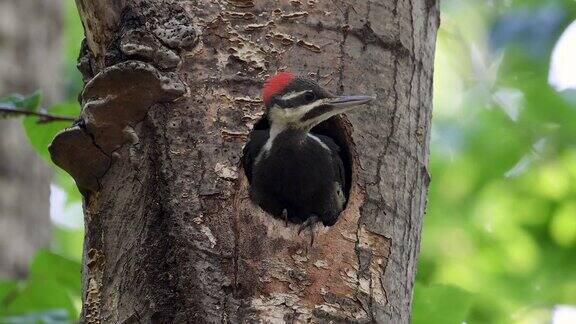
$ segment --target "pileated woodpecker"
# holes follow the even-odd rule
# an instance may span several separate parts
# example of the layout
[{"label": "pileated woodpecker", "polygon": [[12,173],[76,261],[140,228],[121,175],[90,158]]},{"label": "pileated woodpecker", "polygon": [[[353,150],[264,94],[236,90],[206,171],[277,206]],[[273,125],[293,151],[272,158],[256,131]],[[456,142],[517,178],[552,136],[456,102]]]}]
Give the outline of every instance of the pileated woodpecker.
[{"label": "pileated woodpecker", "polygon": [[250,198],[268,213],[294,223],[302,223],[300,230],[309,226],[312,231],[316,222],[320,221],[327,226],[335,224],[346,202],[345,191],[345,172],[339,146],[330,137],[312,133],[310,129],[331,117],[373,100],[372,96],[336,96],[323,89],[315,82],[283,71],[265,81],[262,93],[270,129],[253,130],[243,152],[242,164],[250,184]]}]

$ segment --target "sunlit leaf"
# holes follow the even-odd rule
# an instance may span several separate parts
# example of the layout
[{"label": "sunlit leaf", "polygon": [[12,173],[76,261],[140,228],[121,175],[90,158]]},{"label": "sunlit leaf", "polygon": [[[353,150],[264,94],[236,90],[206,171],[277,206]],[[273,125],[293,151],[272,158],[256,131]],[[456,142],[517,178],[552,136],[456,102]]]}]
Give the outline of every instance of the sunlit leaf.
[{"label": "sunlit leaf", "polygon": [[17,282],[15,281],[0,281],[0,305],[2,305],[3,301],[12,294],[14,293],[17,288]]},{"label": "sunlit leaf", "polygon": [[567,247],[572,246],[576,243],[576,202],[571,201],[564,204],[554,215],[551,222],[550,227],[550,232],[552,237],[557,244]]},{"label": "sunlit leaf", "polygon": [[36,255],[29,268],[29,274],[32,279],[37,280],[49,280],[57,282],[63,287],[69,289],[70,292],[76,294],[80,294],[81,289],[80,270],[80,263],[61,256],[46,250],[40,250]]},{"label": "sunlit leaf", "polygon": [[470,307],[473,300],[473,295],[467,291],[454,286],[437,284],[426,286],[416,283],[414,289],[413,312],[412,314],[413,324],[460,324],[465,321]]},{"label": "sunlit leaf", "polygon": [[541,167],[537,175],[533,175],[538,178],[537,188],[542,194],[552,199],[561,199],[569,194],[571,185],[568,171],[563,168],[560,163],[551,163]]},{"label": "sunlit leaf", "polygon": [[513,233],[515,234],[510,236],[508,240],[502,240],[507,242],[502,244],[503,248],[502,268],[513,274],[526,274],[535,269],[540,261],[540,251],[538,246],[531,236],[524,231],[518,229]]},{"label": "sunlit leaf", "polygon": [[48,310],[65,309],[72,318],[76,318],[77,312],[72,300],[69,289],[63,286],[58,282],[51,280],[29,280],[24,287],[19,293],[0,309],[0,317],[4,317],[12,315],[23,315],[32,312],[40,312]]}]

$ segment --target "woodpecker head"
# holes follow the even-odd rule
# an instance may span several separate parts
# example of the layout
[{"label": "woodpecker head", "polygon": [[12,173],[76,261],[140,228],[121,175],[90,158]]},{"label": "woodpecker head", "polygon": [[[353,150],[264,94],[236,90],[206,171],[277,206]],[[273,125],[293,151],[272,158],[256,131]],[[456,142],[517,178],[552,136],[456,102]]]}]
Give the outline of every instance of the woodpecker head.
[{"label": "woodpecker head", "polygon": [[314,81],[300,77],[295,76],[291,73],[287,72],[281,72],[267,79],[264,85],[262,93],[264,103],[267,109],[267,114],[272,125],[282,125],[286,127],[308,130],[325,120],[331,117],[345,112],[355,107],[368,103],[374,99],[374,97],[365,95],[343,96],[336,96],[323,89]]}]

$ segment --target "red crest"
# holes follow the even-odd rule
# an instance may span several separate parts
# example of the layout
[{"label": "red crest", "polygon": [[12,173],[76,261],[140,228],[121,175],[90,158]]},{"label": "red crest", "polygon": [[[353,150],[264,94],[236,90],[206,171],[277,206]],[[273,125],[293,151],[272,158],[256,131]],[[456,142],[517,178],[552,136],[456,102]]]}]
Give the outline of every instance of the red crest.
[{"label": "red crest", "polygon": [[295,77],[292,73],[288,72],[280,72],[275,75],[270,77],[265,81],[264,86],[262,92],[262,97],[265,104],[267,104],[272,97],[282,91],[286,86],[292,82]]}]

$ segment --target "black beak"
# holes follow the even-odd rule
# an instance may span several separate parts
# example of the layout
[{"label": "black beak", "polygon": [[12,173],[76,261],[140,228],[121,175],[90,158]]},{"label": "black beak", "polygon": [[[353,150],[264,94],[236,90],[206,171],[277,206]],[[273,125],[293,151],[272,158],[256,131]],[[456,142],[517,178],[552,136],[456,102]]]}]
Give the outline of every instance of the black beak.
[{"label": "black beak", "polygon": [[376,98],[372,96],[358,95],[352,96],[339,96],[328,102],[328,104],[336,108],[347,108],[364,104],[369,103]]},{"label": "black beak", "polygon": [[321,104],[313,108],[305,114],[301,120],[307,122],[311,122],[315,125],[333,116],[346,112],[354,107],[369,103],[376,98],[372,96],[358,95],[356,96],[340,96],[328,99]]}]

